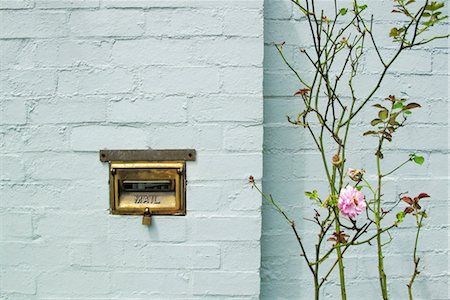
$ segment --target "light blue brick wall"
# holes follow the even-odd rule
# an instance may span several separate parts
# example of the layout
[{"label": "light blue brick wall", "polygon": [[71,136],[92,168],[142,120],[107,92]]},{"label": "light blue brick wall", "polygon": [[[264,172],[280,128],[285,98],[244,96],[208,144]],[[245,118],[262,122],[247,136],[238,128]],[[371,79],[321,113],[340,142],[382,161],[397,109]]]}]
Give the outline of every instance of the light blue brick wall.
[{"label": "light blue brick wall", "polygon": [[[0,0],[0,299],[17,300],[50,299],[258,299],[260,289],[261,198],[249,187],[248,178],[252,173],[259,182],[262,176],[263,100],[262,92],[263,32],[263,1],[105,0]],[[99,161],[98,149],[196,148],[197,160],[187,165],[187,213],[185,217],[155,216],[151,227],[142,226],[140,216],[113,216],[109,214],[108,165]]]},{"label": "light blue brick wall", "polygon": [[[395,141],[387,147],[385,163],[387,168],[416,150],[426,157],[426,163],[421,167],[411,165],[392,176],[385,186],[385,194],[394,196],[398,193],[408,191],[413,194],[423,191],[430,193],[433,197],[426,202],[430,215],[423,233],[419,248],[422,259],[422,272],[418,278],[415,288],[416,299],[447,299],[448,261],[448,161],[448,41],[440,41],[408,52],[394,65],[376,98],[384,97],[390,94],[402,95],[422,104],[423,108],[413,114],[409,125],[399,131]],[[294,219],[307,244],[311,247],[316,239],[315,225],[302,219],[312,216],[311,201],[302,195],[305,190],[317,189],[326,192],[326,185],[321,167],[321,160],[307,131],[290,125],[286,120],[286,115],[296,115],[301,109],[299,98],[291,96],[300,88],[295,77],[283,63],[272,43],[286,42],[284,49],[287,58],[301,72],[307,72],[312,70],[297,48],[310,46],[307,23],[288,0],[265,0],[264,118],[264,191],[273,195]],[[263,204],[262,268],[261,299],[313,299],[312,277],[301,257],[297,242],[287,223],[269,205]],[[368,300],[379,299],[375,247],[364,247],[345,254],[349,299]],[[407,299],[406,283],[412,273],[411,254],[414,232],[408,221],[395,231],[396,240],[386,248],[386,272],[391,279],[389,289],[393,299]],[[362,128],[358,125],[351,129],[351,145],[348,154],[348,163],[357,168],[364,168],[369,172],[374,172],[374,144],[361,137]],[[392,1],[378,1],[367,1],[370,12],[375,14],[377,36],[387,36],[394,22],[390,13]],[[364,62],[364,71],[355,88],[362,93],[370,87],[379,70],[375,56],[369,56]],[[329,283],[322,293],[322,299],[335,299],[339,297],[337,273],[329,279]],[[389,54],[393,49],[387,37],[381,40],[383,54]],[[374,111],[370,109],[359,116],[358,122],[372,120]],[[329,7],[333,1],[316,1],[316,8]],[[448,23],[435,28],[441,32],[447,32]],[[352,1],[338,1],[339,5],[348,5]]]}]

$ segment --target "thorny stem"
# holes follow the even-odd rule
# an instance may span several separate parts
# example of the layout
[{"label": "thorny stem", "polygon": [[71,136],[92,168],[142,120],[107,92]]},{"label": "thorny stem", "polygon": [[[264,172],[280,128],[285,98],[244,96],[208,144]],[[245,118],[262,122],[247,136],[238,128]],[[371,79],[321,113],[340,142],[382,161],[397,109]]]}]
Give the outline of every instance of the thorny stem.
[{"label": "thorny stem", "polygon": [[377,239],[378,265],[379,276],[380,286],[382,294],[383,299],[386,300],[388,299],[387,284],[387,279],[386,274],[384,268],[384,259],[382,247],[381,234],[382,233],[381,222],[382,217],[381,214],[382,182],[381,163],[381,151],[384,139],[383,137],[380,137],[379,144],[376,156],[377,168],[377,176],[378,180],[377,185],[377,194],[376,200],[374,204],[375,206],[374,210],[375,216],[375,221],[377,232]]},{"label": "thorny stem", "polygon": [[420,231],[424,217],[425,211],[421,214],[419,219],[418,214],[414,215],[416,216],[416,220],[417,228],[414,246],[413,255],[414,271],[412,276],[408,284],[407,284],[409,299],[413,300],[413,296],[412,289],[415,279],[420,273],[418,270],[420,259],[417,255],[418,243]]}]

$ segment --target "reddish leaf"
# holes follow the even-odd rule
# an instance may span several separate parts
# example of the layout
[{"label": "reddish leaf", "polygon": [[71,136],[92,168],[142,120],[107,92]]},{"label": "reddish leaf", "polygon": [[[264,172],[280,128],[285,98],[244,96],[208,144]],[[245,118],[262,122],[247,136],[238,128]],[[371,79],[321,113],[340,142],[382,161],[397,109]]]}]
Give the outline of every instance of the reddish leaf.
[{"label": "reddish leaf", "polygon": [[431,197],[427,194],[425,193],[421,193],[416,197],[419,199]]},{"label": "reddish leaf", "polygon": [[407,196],[405,196],[401,198],[402,200],[410,205],[414,204],[413,203],[413,200],[409,197]]},{"label": "reddish leaf", "polygon": [[394,95],[390,95],[385,99],[388,100],[389,100],[393,102],[397,99],[396,98]]},{"label": "reddish leaf", "polygon": [[307,95],[310,90],[307,88],[303,88],[305,89],[301,89],[294,94],[294,96],[300,95],[303,96]]},{"label": "reddish leaf", "polygon": [[422,107],[417,103],[410,103],[408,104],[402,109],[407,110],[417,108],[418,108]]},{"label": "reddish leaf", "polygon": [[407,214],[411,213],[415,210],[411,207],[406,207],[408,208],[405,208],[404,212]]}]

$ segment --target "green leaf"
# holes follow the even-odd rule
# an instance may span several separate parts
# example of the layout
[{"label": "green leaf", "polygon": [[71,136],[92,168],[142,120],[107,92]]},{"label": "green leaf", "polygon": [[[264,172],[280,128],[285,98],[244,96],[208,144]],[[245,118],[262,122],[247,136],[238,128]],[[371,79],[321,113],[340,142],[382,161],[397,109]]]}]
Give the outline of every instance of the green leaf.
[{"label": "green leaf", "polygon": [[444,7],[444,3],[442,2],[432,2],[432,3],[426,6],[424,10],[435,11],[443,7]]},{"label": "green leaf", "polygon": [[339,15],[342,15],[343,16],[347,14],[348,10],[347,8],[341,8],[339,11]]},{"label": "green leaf", "polygon": [[416,164],[421,165],[425,162],[425,158],[422,156],[414,155],[413,158],[413,160]]},{"label": "green leaf", "polygon": [[366,9],[368,6],[369,5],[366,4],[362,5],[358,6],[358,7],[361,11]]},{"label": "green leaf", "polygon": [[381,109],[385,109],[387,108],[379,104],[375,104],[371,106],[373,106],[373,107]]},{"label": "green leaf", "polygon": [[418,214],[422,215],[424,218],[428,218],[428,216],[426,212],[424,211],[420,211]]},{"label": "green leaf", "polygon": [[395,105],[394,103],[393,109],[401,109],[405,106],[401,103],[396,103]]},{"label": "green leaf", "polygon": [[318,196],[318,194],[317,190],[313,190],[312,192],[305,191],[304,193],[308,198],[309,196],[310,200],[317,200]]},{"label": "green leaf", "polygon": [[403,221],[406,215],[404,211],[402,211],[396,214],[397,222],[398,223],[404,222]]},{"label": "green leaf", "polygon": [[364,133],[363,132],[363,136],[370,135],[378,135],[379,132],[375,131],[368,131]]},{"label": "green leaf", "polygon": [[390,37],[394,37],[394,38],[398,36],[399,35],[399,31],[398,28],[395,27],[391,29],[389,35]]},{"label": "green leaf", "polygon": [[359,191],[361,191],[364,186],[356,186],[355,188]]},{"label": "green leaf", "polygon": [[373,120],[372,120],[370,124],[373,126],[377,126],[375,125],[382,123],[382,120],[380,119],[375,119]]},{"label": "green leaf", "polygon": [[387,119],[388,117],[388,110],[386,109],[382,109],[384,110],[380,110],[378,114],[379,118],[383,121]]}]

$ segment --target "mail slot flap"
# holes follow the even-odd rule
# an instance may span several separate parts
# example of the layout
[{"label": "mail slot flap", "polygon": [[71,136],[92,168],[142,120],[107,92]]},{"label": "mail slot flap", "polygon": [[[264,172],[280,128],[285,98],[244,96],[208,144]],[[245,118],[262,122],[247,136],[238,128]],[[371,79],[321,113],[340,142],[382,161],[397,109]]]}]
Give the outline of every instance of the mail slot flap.
[{"label": "mail slot flap", "polygon": [[186,167],[184,162],[110,162],[110,186],[111,212],[114,214],[138,214],[142,215],[147,210],[153,215],[164,214],[169,215],[184,215],[186,210],[185,199],[185,169]]},{"label": "mail slot flap", "polygon": [[175,188],[175,180],[156,180],[138,181],[124,180],[120,182],[121,186],[121,190],[124,192],[173,192]]}]

